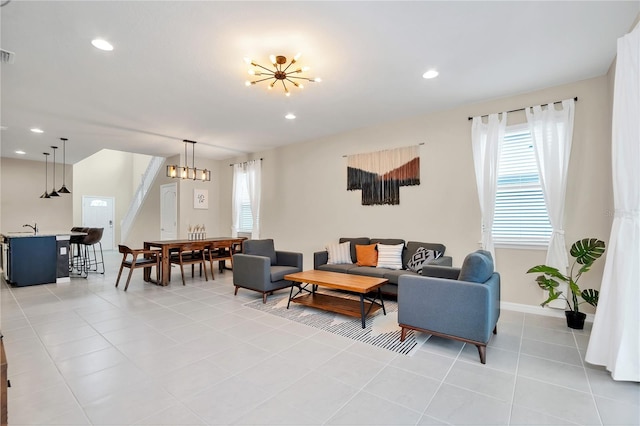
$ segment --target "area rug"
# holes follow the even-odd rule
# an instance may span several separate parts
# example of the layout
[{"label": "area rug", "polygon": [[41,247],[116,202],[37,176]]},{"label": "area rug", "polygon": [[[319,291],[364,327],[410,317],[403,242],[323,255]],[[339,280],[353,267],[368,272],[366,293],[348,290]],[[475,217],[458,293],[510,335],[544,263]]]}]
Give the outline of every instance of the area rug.
[{"label": "area rug", "polygon": [[[413,355],[428,338],[427,334],[408,331],[404,342],[400,341],[401,330],[397,320],[397,302],[393,300],[384,300],[386,315],[380,309],[366,318],[366,328],[362,328],[361,319],[305,306],[293,302],[287,310],[288,294],[270,296],[264,305],[261,298],[247,303],[244,306],[294,321],[312,327],[408,356]],[[349,297],[351,296],[340,293],[339,297]],[[329,291],[320,291],[327,294],[333,294]]]}]

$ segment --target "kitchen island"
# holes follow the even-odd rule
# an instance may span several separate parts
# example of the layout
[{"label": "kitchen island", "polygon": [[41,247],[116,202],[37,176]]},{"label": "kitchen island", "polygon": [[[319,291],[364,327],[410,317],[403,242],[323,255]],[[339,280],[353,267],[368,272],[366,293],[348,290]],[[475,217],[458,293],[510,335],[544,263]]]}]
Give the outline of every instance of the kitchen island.
[{"label": "kitchen island", "polygon": [[0,235],[2,246],[1,266],[3,271],[3,277],[8,283],[19,287],[42,284],[69,282],[69,242],[71,233],[56,233],[9,232]]}]

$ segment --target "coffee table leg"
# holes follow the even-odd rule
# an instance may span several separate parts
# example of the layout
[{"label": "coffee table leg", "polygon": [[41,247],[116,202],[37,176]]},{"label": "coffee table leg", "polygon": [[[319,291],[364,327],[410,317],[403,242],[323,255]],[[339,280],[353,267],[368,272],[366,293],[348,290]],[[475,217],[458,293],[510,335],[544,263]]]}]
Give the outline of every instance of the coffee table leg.
[{"label": "coffee table leg", "polygon": [[362,323],[362,328],[364,329],[366,326],[365,321],[366,313],[365,315],[364,302],[364,294],[361,293],[360,296],[361,317]]},{"label": "coffee table leg", "polygon": [[383,299],[382,298],[381,290],[382,289],[378,288],[378,294],[377,296],[380,301],[382,309],[383,309],[383,314],[386,315],[386,312]]}]

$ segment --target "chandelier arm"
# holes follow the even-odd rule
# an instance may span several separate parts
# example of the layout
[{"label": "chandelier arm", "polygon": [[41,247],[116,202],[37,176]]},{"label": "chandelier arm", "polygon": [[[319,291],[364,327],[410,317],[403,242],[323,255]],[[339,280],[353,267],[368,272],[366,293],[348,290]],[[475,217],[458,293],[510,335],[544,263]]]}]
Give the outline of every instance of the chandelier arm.
[{"label": "chandelier arm", "polygon": [[273,74],[275,73],[271,70],[270,69],[258,64],[252,64],[255,66],[263,69]]},{"label": "chandelier arm", "polygon": [[280,80],[282,83],[286,93],[287,91],[288,93],[288,88],[286,86],[284,78],[283,80]]},{"label": "chandelier arm", "polygon": [[289,67],[295,63],[295,61],[291,61],[286,67],[287,68],[283,68],[285,69],[281,71],[286,72],[289,68]]},{"label": "chandelier arm", "polygon": [[275,77],[271,76],[269,77],[268,77],[258,80],[253,81],[252,84],[253,84],[264,81],[272,79],[276,80],[275,79]]},{"label": "chandelier arm", "polygon": [[287,79],[299,79],[306,80],[311,82],[315,82],[315,80],[310,78],[304,77],[299,77],[287,75]]}]

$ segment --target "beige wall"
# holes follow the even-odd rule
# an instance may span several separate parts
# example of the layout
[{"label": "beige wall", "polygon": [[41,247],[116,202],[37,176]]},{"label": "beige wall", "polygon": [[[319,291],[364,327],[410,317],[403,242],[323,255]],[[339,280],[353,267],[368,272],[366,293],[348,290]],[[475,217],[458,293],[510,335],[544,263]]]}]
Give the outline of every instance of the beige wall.
[{"label": "beige wall", "polygon": [[[220,168],[224,162],[202,159],[198,159],[196,163],[198,168],[206,168],[211,170],[211,181],[207,182],[182,180],[165,177],[165,165],[161,169],[150,190],[144,204],[134,223],[132,230],[124,243],[132,247],[142,247],[144,241],[160,239],[160,188],[162,184],[177,183],[178,213],[178,238],[187,238],[187,229],[189,225],[204,225],[208,236],[228,235],[229,233],[220,229],[220,197],[219,193],[220,183]],[[209,194],[209,209],[194,209],[194,189],[207,189]],[[167,159],[165,164],[185,164],[183,159],[181,163],[180,156],[175,156]]]},{"label": "beige wall", "polygon": [[[568,244],[582,237],[596,237],[608,241],[612,218],[610,135],[611,110],[609,76],[598,78],[450,110],[341,134],[319,140],[287,146],[255,154],[252,158],[263,157],[263,180],[261,237],[275,239],[277,249],[303,251],[305,268],[313,268],[313,253],[342,236],[398,237],[408,240],[444,243],[456,266],[460,265],[466,254],[478,248],[480,216],[471,149],[469,116],[509,110],[577,96],[573,145],[568,182],[565,231]],[[420,144],[421,185],[402,188],[399,206],[361,206],[359,191],[346,191],[346,155]],[[542,292],[525,272],[531,266],[545,262],[545,250],[497,249],[496,262],[502,277],[502,301],[535,306],[542,301]],[[231,225],[230,210],[232,171],[221,166],[220,186],[221,230],[228,231]],[[598,287],[605,261],[601,261],[582,279],[584,283]],[[524,114],[520,112],[509,116],[509,124],[524,122]],[[244,161],[250,158],[238,157],[234,161]]]},{"label": "beige wall", "polygon": [[[68,232],[72,226],[72,197],[68,195],[46,199],[38,198],[45,192],[45,161],[32,161],[6,158],[2,158],[0,170],[1,177],[0,196],[0,205],[2,221],[0,225],[0,232],[6,232],[30,230],[21,226],[26,223],[33,224],[37,221],[39,229],[43,232]],[[72,183],[73,171],[71,165],[66,166],[66,185],[73,193],[74,189]],[[56,190],[62,186],[62,164],[56,164]],[[49,161],[48,192],[53,189],[51,160]]]}]

